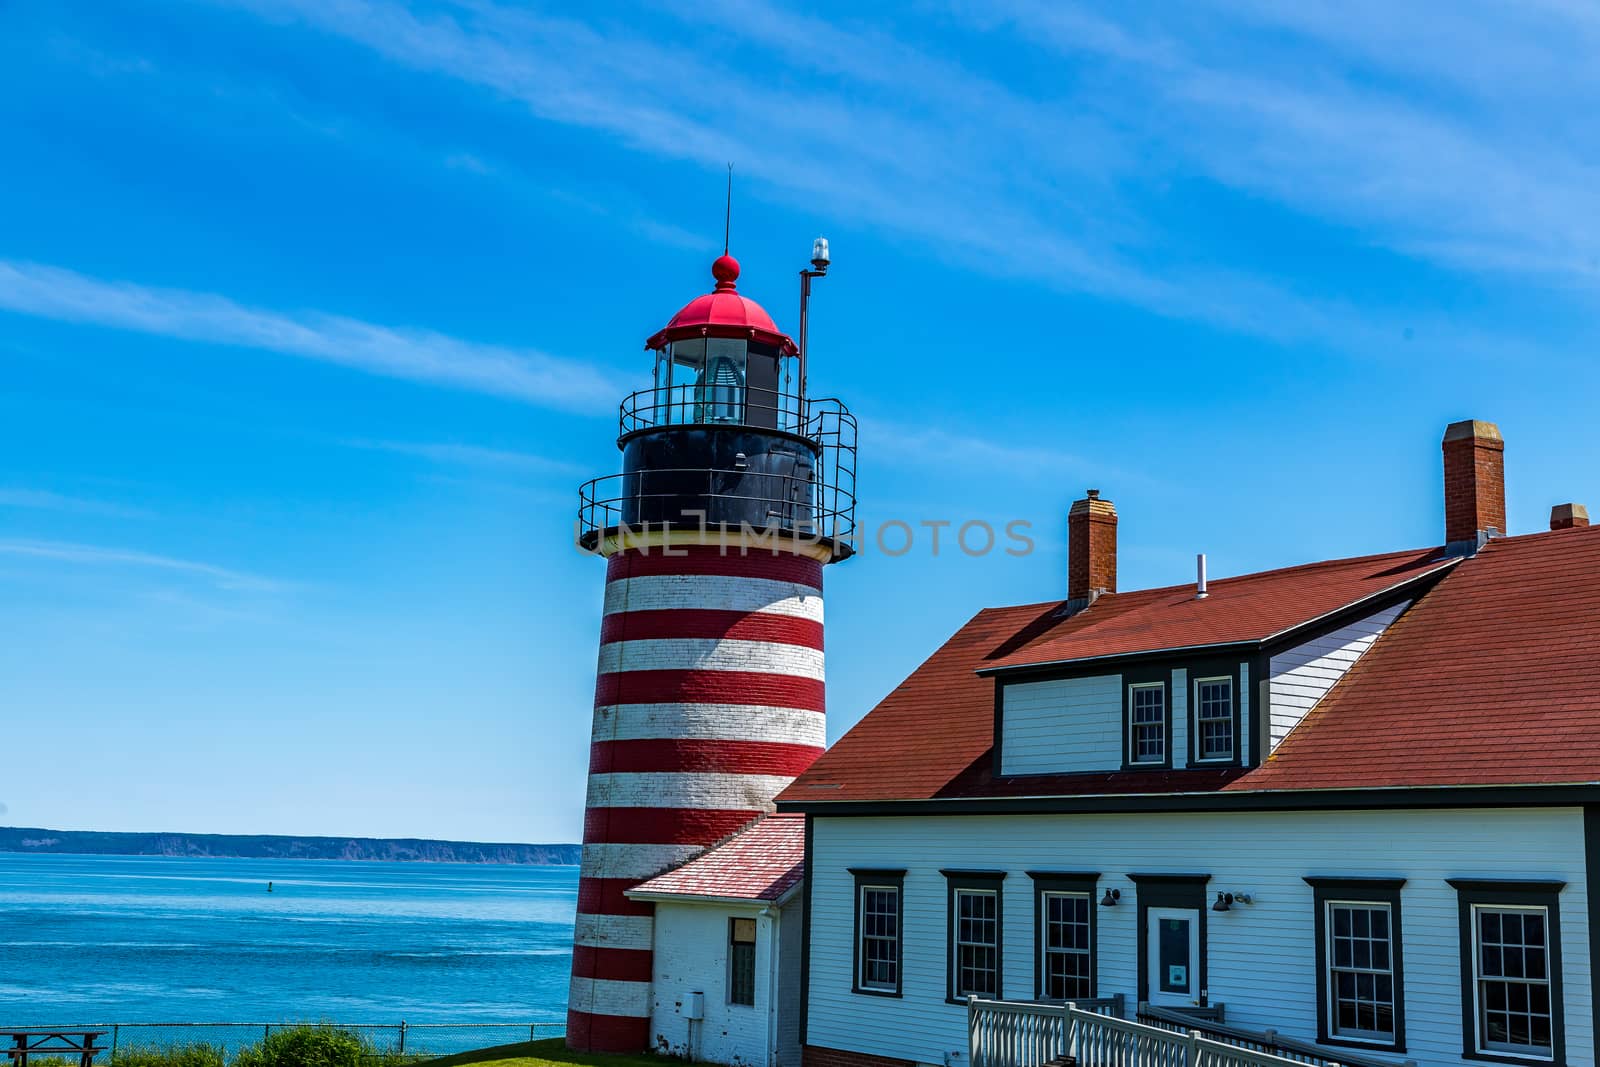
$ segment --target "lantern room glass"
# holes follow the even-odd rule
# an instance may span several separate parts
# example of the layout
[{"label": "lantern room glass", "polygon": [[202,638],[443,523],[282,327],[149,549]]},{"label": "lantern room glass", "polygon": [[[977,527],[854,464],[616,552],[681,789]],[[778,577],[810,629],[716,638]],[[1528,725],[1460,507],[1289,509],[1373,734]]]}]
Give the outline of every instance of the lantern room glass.
[{"label": "lantern room glass", "polygon": [[676,341],[656,352],[655,377],[655,425],[736,424],[793,430],[800,422],[798,399],[785,393],[793,358],[785,358],[775,346],[740,339],[695,338]]}]

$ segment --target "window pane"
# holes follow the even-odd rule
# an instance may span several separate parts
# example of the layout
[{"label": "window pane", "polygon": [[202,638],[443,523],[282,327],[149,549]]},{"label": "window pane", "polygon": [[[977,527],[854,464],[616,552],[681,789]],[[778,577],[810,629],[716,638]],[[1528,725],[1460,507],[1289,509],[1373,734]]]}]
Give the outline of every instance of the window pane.
[{"label": "window pane", "polygon": [[1196,688],[1196,720],[1198,725],[1199,759],[1227,759],[1233,756],[1233,679],[1211,679],[1198,682]]},{"label": "window pane", "polygon": [[1130,688],[1130,754],[1132,762],[1160,763],[1166,760],[1165,711],[1165,687],[1160,684],[1134,686]]},{"label": "window pane", "polygon": [[996,996],[998,988],[998,899],[996,891],[962,890],[955,891],[955,938],[952,968],[956,996]]},{"label": "window pane", "polygon": [[861,943],[857,948],[861,963],[858,981],[860,987],[894,991],[898,984],[899,932],[899,890],[894,887],[863,886],[860,893],[860,913]]},{"label": "window pane", "polygon": [[1481,1049],[1528,1054],[1546,1054],[1552,1050],[1552,992],[1547,963],[1548,953],[1546,911],[1542,908],[1475,906],[1477,943],[1474,952],[1478,1005],[1478,1042]]},{"label": "window pane", "polygon": [[1374,1041],[1392,1040],[1395,1033],[1395,989],[1392,970],[1393,946],[1390,939],[1391,924],[1388,904],[1327,902],[1325,914],[1328,945],[1327,993],[1330,1003],[1331,1030],[1335,1036]]},{"label": "window pane", "polygon": [[1091,996],[1089,925],[1090,898],[1086,895],[1049,892],[1042,895],[1043,927],[1041,932],[1043,989],[1042,994],[1047,1000],[1073,1000]]}]

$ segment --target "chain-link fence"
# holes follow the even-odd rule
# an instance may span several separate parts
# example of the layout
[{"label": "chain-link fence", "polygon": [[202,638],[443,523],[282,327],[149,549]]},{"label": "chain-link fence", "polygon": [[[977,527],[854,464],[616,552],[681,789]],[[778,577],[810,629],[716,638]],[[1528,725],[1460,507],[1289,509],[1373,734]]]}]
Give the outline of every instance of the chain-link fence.
[{"label": "chain-link fence", "polygon": [[223,1049],[230,1057],[244,1047],[260,1042],[275,1031],[308,1025],[344,1031],[360,1036],[373,1052],[422,1059],[499,1045],[565,1036],[565,1023],[553,1022],[379,1023],[340,1023],[319,1021],[269,1023],[241,1022],[111,1023],[50,1027],[66,1032],[102,1031],[96,1043],[107,1050],[114,1062],[118,1050],[164,1049],[185,1045],[204,1044]]}]

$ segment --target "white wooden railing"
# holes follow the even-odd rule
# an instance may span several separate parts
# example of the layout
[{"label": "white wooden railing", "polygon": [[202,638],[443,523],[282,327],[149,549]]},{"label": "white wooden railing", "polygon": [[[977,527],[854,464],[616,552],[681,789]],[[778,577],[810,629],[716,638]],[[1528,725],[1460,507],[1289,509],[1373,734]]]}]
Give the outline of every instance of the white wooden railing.
[{"label": "white wooden railing", "polygon": [[[1207,1038],[1198,1029],[1184,1033],[1116,1018],[1070,1004],[1061,1005],[972,999],[968,1000],[970,1067],[1045,1067],[1053,1061],[1070,1059],[1078,1067],[1305,1067],[1302,1062]],[[1325,1067],[1340,1067],[1330,1059]]]}]

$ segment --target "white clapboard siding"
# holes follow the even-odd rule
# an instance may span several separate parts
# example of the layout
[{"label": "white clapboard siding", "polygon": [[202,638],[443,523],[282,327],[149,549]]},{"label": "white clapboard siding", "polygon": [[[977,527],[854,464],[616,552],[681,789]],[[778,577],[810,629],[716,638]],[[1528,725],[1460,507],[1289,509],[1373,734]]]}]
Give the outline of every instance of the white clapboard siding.
[{"label": "white clapboard siding", "polygon": [[[688,1060],[751,1067],[772,1067],[774,948],[780,927],[774,911],[756,902],[742,905],[658,901],[651,987],[651,1048]],[[756,919],[755,1005],[736,1005],[728,1002],[730,920],[736,917]],[[685,1011],[689,992],[703,992],[704,1021],[692,1028]],[[798,971],[798,957],[791,962]]]},{"label": "white clapboard siding", "polygon": [[1030,774],[1119,769],[1123,764],[1121,674],[1008,684],[1004,687],[1001,741],[1001,774]]},{"label": "white clapboard siding", "polygon": [[1270,748],[1274,749],[1407,607],[1410,601],[1380,611],[1272,657],[1270,661]]},{"label": "white clapboard siding", "polygon": [[[1029,870],[1099,871],[1099,890],[1120,889],[1120,905],[1096,909],[1099,994],[1137,998],[1138,889],[1127,873],[1209,873],[1208,892],[1252,893],[1256,901],[1221,914],[1208,911],[1209,999],[1226,1004],[1228,1021],[1314,1040],[1317,1033],[1313,893],[1304,875],[1400,877],[1407,1053],[1398,1057],[1429,1065],[1462,1063],[1458,899],[1447,878],[1562,880],[1567,884],[1559,897],[1567,1062],[1594,1064],[1582,810],[1578,809],[1482,809],[1478,810],[832,818],[814,818],[808,1040],[812,1045],[935,1064],[966,1065],[966,1008],[946,1003],[947,887],[941,868],[1003,869],[1002,997],[1033,998],[1034,902]],[[853,867],[905,868],[903,997],[852,994]]]}]

